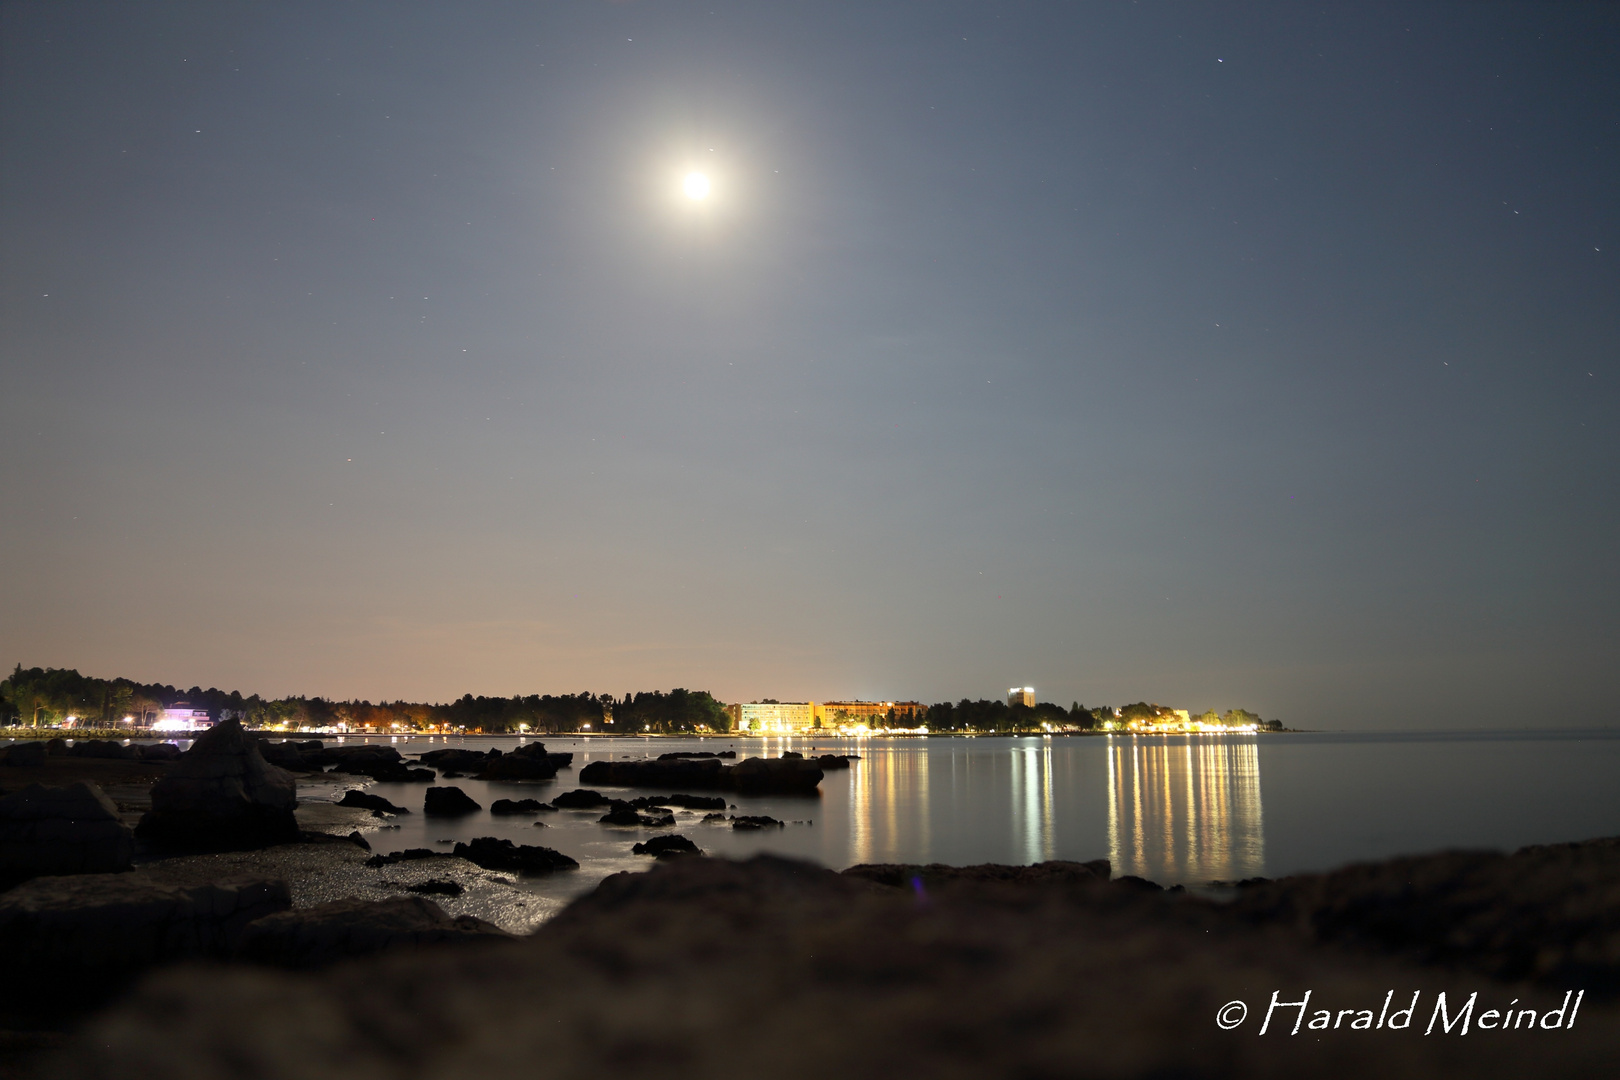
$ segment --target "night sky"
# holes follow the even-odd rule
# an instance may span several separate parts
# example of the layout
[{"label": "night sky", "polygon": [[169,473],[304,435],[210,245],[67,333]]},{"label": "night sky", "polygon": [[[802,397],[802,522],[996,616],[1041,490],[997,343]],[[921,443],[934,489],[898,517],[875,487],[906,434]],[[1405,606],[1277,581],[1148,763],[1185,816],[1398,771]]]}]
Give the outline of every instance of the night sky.
[{"label": "night sky", "polygon": [[[440,700],[482,694],[705,688],[725,700],[996,697],[1026,682],[1046,701],[1251,709],[1301,727],[1579,726],[1616,723],[1620,698],[1620,8],[1613,4],[727,3],[208,3],[18,3],[0,5],[0,661],[264,693]],[[708,200],[680,194],[689,171],[711,177]]]}]

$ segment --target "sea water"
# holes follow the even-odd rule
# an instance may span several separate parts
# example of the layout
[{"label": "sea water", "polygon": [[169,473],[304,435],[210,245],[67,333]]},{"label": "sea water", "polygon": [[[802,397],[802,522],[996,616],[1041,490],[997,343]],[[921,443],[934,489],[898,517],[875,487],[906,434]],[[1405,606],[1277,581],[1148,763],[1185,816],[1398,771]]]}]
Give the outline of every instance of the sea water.
[{"label": "sea water", "polygon": [[[645,869],[653,860],[630,853],[634,843],[662,832],[680,832],[710,854],[736,858],[766,852],[808,860],[836,869],[860,863],[1011,863],[1108,858],[1115,874],[1195,886],[1334,868],[1353,861],[1460,848],[1499,849],[1620,834],[1620,730],[1525,733],[1442,733],[873,738],[709,738],[543,737],[548,750],[573,752],[573,766],[546,783],[503,783],[447,778],[485,808],[462,818],[426,818],[421,812],[424,784],[382,784],[332,773],[300,786],[301,800],[329,800],[360,786],[412,810],[367,835],[377,852],[424,847],[449,852],[454,841],[491,836],[554,848],[579,860],[581,870],[521,881],[552,909],[617,871]],[[678,811],[675,829],[620,828],[598,824],[603,809],[493,817],[487,809],[496,798],[548,800],[578,786],[578,770],[594,760],[639,758],[680,751],[736,751],[737,757],[832,753],[859,755],[848,770],[828,771],[815,797],[727,795],[731,813],[782,819],[785,827],[746,832],[702,820],[704,812]],[[406,756],[447,746],[511,750],[526,740],[509,737],[349,737],[343,742],[390,742]],[[675,792],[599,787],[610,798]]]}]

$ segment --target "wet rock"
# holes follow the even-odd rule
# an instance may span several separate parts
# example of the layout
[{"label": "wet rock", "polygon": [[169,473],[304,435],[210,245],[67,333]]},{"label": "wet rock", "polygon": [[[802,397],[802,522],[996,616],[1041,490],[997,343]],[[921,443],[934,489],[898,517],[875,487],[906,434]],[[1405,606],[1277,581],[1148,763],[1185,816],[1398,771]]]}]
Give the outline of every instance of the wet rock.
[{"label": "wet rock", "polygon": [[632,848],[632,853],[650,855],[660,858],[667,858],[691,855],[702,855],[703,851],[691,840],[679,834],[664,834],[636,844]]},{"label": "wet rock", "polygon": [[404,862],[436,857],[441,854],[430,849],[414,848],[386,854],[375,855],[366,860],[365,865],[370,868],[377,868]]},{"label": "wet rock", "polygon": [[428,895],[441,895],[455,897],[463,895],[465,891],[464,886],[457,882],[443,879],[430,879],[428,880],[403,886],[409,892]]},{"label": "wet rock", "polygon": [[0,889],[38,876],[116,873],[130,868],[134,850],[134,834],[122,821],[115,805],[94,783],[80,782],[64,787],[31,786],[0,800]]},{"label": "wet rock", "polygon": [[15,742],[5,749],[3,759],[0,759],[0,764],[17,767],[41,767],[45,764],[47,753],[45,744],[36,740]]},{"label": "wet rock", "polygon": [[591,809],[609,805],[614,801],[594,790],[577,789],[572,791],[563,793],[553,798],[552,807],[559,809]]},{"label": "wet rock", "polygon": [[704,815],[700,822],[703,824],[717,823],[722,824],[726,822],[727,818],[723,812],[713,812]]},{"label": "wet rock", "polygon": [[26,996],[57,996],[57,1006],[84,1007],[149,967],[182,959],[228,956],[248,923],[291,906],[287,884],[254,875],[211,876],[206,879],[177,878],[156,867],[125,873],[36,878],[0,895],[0,955],[5,957],[7,977],[0,984],[0,1001],[27,1008]]},{"label": "wet rock", "polygon": [[531,798],[516,800],[502,798],[491,803],[490,812],[494,815],[514,815],[540,812],[555,811],[554,807]]},{"label": "wet rock", "polygon": [[235,953],[239,959],[281,967],[303,969],[325,967],[340,960],[390,950],[419,948],[424,946],[512,939],[510,935],[491,924],[469,916],[453,918],[434,902],[415,896],[376,901],[345,899],[262,917],[245,928]]},{"label": "wet rock", "polygon": [[263,739],[259,744],[259,751],[267,762],[290,771],[309,772],[320,770],[322,745],[316,741],[311,751],[309,744],[290,741],[273,742]]},{"label": "wet rock", "polygon": [[246,733],[234,718],[203,733],[152,788],[152,809],[141,818],[135,835],[157,845],[194,850],[246,850],[299,839],[299,830],[295,819],[296,789],[293,775],[264,761],[257,748],[258,740]]},{"label": "wet rock", "polygon": [[659,755],[658,760],[699,759],[709,758],[726,759],[735,759],[735,751],[724,751],[722,752],[668,752]]},{"label": "wet rock", "polygon": [[785,828],[785,823],[777,819],[762,815],[760,816],[735,816],[729,819],[734,830],[757,830],[765,828]]},{"label": "wet rock", "polygon": [[685,794],[674,794],[666,796],[644,796],[629,801],[630,805],[638,809],[644,809],[652,807],[678,807],[687,809],[722,810],[726,808],[726,800],[721,797],[710,797]]},{"label": "wet rock", "polygon": [[639,812],[628,803],[616,802],[610,812],[599,819],[599,823],[617,826],[650,827],[664,827],[673,826],[675,822],[674,815],[668,811]]},{"label": "wet rock", "polygon": [[846,755],[825,754],[816,758],[815,762],[825,771],[848,769],[850,765],[850,758]]},{"label": "wet rock", "polygon": [[476,812],[482,809],[481,805],[464,793],[459,787],[451,786],[428,787],[424,794],[423,813],[432,816],[458,816]]},{"label": "wet rock", "polygon": [[395,814],[410,813],[409,809],[395,805],[385,798],[356,789],[347,790],[342,799],[337,802],[338,806],[351,807]]},{"label": "wet rock", "polygon": [[370,851],[371,847],[369,843],[360,832],[357,830],[352,832],[345,838],[351,843],[366,851]]},{"label": "wet rock", "polygon": [[487,869],[519,871],[534,874],[543,874],[561,870],[577,869],[579,865],[574,859],[552,849],[538,846],[516,845],[510,840],[482,837],[467,843],[457,843],[452,853]]}]

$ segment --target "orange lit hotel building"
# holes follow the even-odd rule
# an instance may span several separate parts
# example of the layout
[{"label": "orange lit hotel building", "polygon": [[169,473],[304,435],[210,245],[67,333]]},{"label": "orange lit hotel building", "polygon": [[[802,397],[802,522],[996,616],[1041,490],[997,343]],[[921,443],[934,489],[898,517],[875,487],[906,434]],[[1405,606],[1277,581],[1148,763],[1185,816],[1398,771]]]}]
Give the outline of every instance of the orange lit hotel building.
[{"label": "orange lit hotel building", "polygon": [[909,727],[921,723],[927,707],[916,701],[897,702],[833,701],[829,702],[755,702],[727,705],[726,710],[731,718],[733,731],[763,734],[786,734],[854,727],[879,728],[889,725],[892,711],[894,725]]}]

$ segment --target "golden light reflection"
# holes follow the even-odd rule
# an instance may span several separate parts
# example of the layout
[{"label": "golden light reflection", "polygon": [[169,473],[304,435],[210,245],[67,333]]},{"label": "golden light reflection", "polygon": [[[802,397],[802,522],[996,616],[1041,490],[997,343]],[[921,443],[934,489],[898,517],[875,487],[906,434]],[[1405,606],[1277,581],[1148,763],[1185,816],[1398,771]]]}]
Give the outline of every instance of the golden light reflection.
[{"label": "golden light reflection", "polygon": [[852,864],[901,861],[928,861],[931,844],[930,821],[929,758],[927,752],[887,751],[862,747],[863,759],[850,773],[850,856]]},{"label": "golden light reflection", "polygon": [[1228,737],[1192,738],[1174,741],[1149,738],[1111,738],[1108,759],[1108,839],[1114,875],[1137,875],[1163,884],[1242,880],[1264,872],[1264,843],[1257,745]]}]

